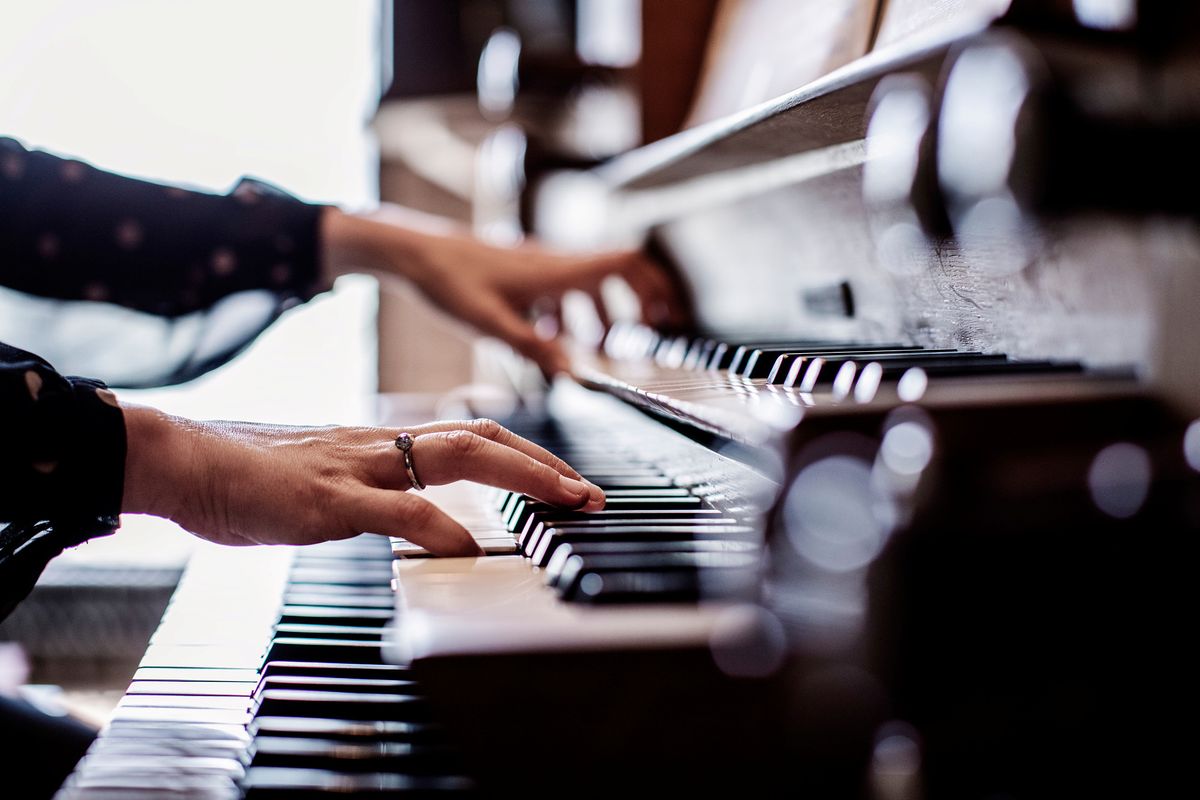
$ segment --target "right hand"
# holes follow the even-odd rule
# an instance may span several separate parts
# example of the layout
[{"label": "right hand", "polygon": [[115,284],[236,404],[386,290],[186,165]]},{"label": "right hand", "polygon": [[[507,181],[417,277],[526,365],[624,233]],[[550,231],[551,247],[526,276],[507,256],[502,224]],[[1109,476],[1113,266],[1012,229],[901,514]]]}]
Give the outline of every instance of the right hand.
[{"label": "right hand", "polygon": [[687,315],[680,288],[664,268],[638,251],[616,251],[585,254],[557,252],[530,240],[514,247],[498,247],[479,240],[449,222],[387,204],[367,216],[326,209],[321,223],[322,263],[327,283],[340,274],[366,269],[381,276],[408,280],[438,307],[488,335],[495,336],[538,364],[547,376],[571,371],[568,357],[558,341],[540,337],[528,315],[535,307],[546,313],[557,308],[565,292],[575,289],[591,296],[601,317],[605,316],[601,286],[610,275],[622,278],[638,298],[646,323],[676,327],[686,323]]},{"label": "right hand", "polygon": [[[428,501],[411,492],[401,453],[393,442],[402,429],[363,427],[296,427],[234,422],[201,422],[172,417],[150,408],[124,404],[128,442],[123,512],[164,516],[201,537],[225,545],[308,544],[371,532],[403,537],[436,555],[479,556],[482,552],[466,529]],[[517,491],[558,506],[590,511],[604,507],[604,493],[557,457],[488,419],[465,422],[441,422],[404,428],[415,437],[412,453],[416,475],[428,486],[468,480]]]}]

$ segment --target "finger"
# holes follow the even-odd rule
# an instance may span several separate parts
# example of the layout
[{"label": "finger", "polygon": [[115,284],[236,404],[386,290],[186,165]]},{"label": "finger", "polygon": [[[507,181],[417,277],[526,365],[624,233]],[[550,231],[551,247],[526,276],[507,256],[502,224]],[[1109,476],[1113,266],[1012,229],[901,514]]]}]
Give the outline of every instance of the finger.
[{"label": "finger", "polygon": [[569,289],[580,289],[588,291],[595,287],[607,276],[624,272],[630,259],[635,257],[637,251],[613,251],[594,254],[559,254],[544,262],[546,269],[541,276],[543,283],[540,289],[560,292]]},{"label": "finger", "polygon": [[632,270],[622,275],[641,303],[643,323],[659,327],[670,325],[679,315],[676,309],[677,303],[674,290],[669,281],[655,269],[646,268]]},{"label": "finger", "polygon": [[465,430],[423,434],[414,441],[412,453],[415,468],[420,479],[427,484],[439,485],[461,480],[469,480],[525,494],[551,504],[590,511],[600,510],[604,505],[604,495],[600,489],[585,482],[565,475],[552,467],[519,451]]},{"label": "finger", "polygon": [[604,300],[601,285],[599,283],[585,292],[590,299],[602,329],[606,331],[611,327],[612,323],[611,316]]},{"label": "finger", "polygon": [[547,376],[569,372],[569,359],[556,341],[543,339],[538,336],[532,324],[522,318],[507,302],[497,295],[483,295],[473,298],[456,312],[461,317],[471,322],[484,333],[502,339],[523,355],[533,360]]},{"label": "finger", "polygon": [[626,260],[621,274],[631,286],[642,302],[646,321],[652,324],[682,326],[688,322],[687,306],[678,283],[660,263],[642,252],[635,252]]},{"label": "finger", "polygon": [[586,481],[586,479],[566,462],[549,451],[534,443],[514,433],[494,420],[484,418],[469,420],[443,420],[406,429],[415,436],[424,433],[446,432],[454,430],[465,430],[500,444],[517,450],[571,478]]},{"label": "finger", "polygon": [[348,498],[353,505],[350,511],[350,519],[357,530],[401,537],[428,550],[431,554],[441,556],[483,556],[483,551],[465,528],[437,507],[420,497],[402,492],[365,487]]}]

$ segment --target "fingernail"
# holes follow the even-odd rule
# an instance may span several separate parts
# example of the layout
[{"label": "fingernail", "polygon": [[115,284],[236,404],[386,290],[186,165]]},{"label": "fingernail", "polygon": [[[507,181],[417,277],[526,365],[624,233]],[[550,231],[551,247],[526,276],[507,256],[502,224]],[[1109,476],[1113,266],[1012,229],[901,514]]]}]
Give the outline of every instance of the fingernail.
[{"label": "fingernail", "polygon": [[589,487],[583,482],[560,475],[560,484],[563,490],[576,497],[585,497],[591,494]]}]

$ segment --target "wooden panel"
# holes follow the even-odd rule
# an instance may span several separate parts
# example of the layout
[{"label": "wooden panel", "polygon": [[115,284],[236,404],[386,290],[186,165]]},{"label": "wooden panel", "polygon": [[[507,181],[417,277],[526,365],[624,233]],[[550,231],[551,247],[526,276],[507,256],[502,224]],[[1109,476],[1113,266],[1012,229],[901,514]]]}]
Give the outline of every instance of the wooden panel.
[{"label": "wooden panel", "polygon": [[[381,154],[380,199],[469,223],[470,219],[476,142],[486,131],[473,98],[468,96],[385,103],[372,125],[379,138]],[[391,284],[380,286],[378,314],[378,384],[380,392],[443,392],[472,380],[474,337],[466,328],[435,309],[412,288]]]},{"label": "wooden panel", "polygon": [[793,90],[863,55],[868,49],[878,0],[722,0],[707,55],[700,90],[689,120],[690,125],[706,122],[758,104]]},{"label": "wooden panel", "polygon": [[938,28],[961,25],[966,21],[973,21],[981,25],[1002,15],[1011,4],[1011,0],[883,0],[874,44],[875,48],[886,47],[914,35],[928,35]]},{"label": "wooden panel", "polygon": [[769,104],[694,128],[621,156],[594,172],[612,186],[635,189],[663,186],[715,172],[742,167],[829,146],[860,140],[864,135],[867,103],[879,78],[898,69],[915,69],[936,76],[949,42],[921,43],[921,47],[878,56],[872,53]]},{"label": "wooden panel", "polygon": [[641,104],[643,142],[653,142],[678,131],[683,127],[693,101],[718,0],[645,0],[642,4],[642,54],[638,69]]}]

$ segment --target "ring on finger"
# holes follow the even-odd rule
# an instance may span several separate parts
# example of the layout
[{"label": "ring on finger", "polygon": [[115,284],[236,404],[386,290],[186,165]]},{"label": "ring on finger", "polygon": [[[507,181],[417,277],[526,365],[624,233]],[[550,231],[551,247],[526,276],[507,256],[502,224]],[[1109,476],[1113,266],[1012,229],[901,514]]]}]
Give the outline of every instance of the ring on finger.
[{"label": "ring on finger", "polygon": [[420,480],[416,474],[412,452],[415,439],[409,432],[402,432],[395,438],[395,446],[402,452],[404,467],[412,487],[417,490],[424,490],[425,486]]}]

